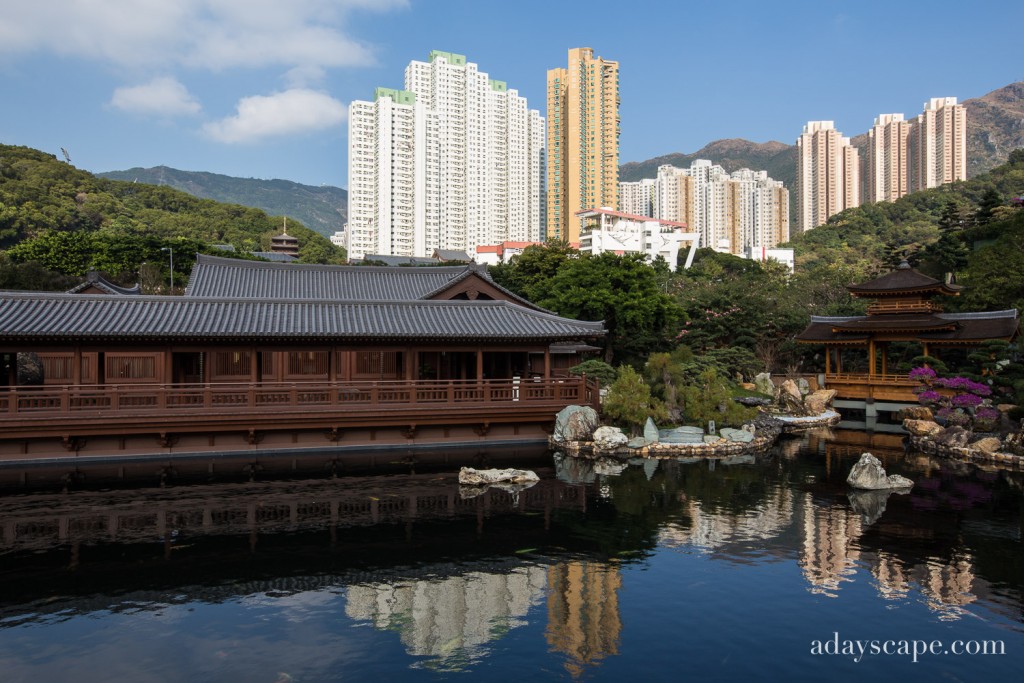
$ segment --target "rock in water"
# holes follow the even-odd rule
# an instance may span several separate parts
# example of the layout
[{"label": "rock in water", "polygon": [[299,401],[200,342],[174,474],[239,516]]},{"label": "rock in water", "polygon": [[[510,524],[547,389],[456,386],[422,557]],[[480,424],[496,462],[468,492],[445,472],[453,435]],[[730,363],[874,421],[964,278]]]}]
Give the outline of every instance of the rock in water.
[{"label": "rock in water", "polygon": [[535,483],[540,479],[534,472],[526,470],[508,469],[498,469],[478,470],[467,467],[461,467],[459,475],[459,483],[463,485],[476,486],[487,486],[506,483],[519,484]]},{"label": "rock in water", "polygon": [[899,489],[911,488],[914,484],[913,480],[897,475],[887,475],[879,460],[869,453],[865,452],[861,455],[860,460],[853,466],[846,482],[853,488],[866,490]]},{"label": "rock in water", "polygon": [[600,419],[596,411],[588,406],[569,405],[556,415],[555,427],[552,438],[555,442],[576,441],[590,441],[593,433],[600,425]]}]

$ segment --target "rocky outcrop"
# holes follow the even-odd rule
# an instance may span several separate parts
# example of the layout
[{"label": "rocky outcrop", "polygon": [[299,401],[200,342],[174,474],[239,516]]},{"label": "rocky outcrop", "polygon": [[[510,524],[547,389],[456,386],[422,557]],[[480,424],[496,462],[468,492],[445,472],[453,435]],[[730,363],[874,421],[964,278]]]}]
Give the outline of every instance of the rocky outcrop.
[{"label": "rocky outcrop", "polygon": [[497,469],[479,470],[467,467],[461,467],[459,475],[459,484],[469,486],[489,486],[499,484],[530,484],[535,483],[540,480],[537,474],[528,470],[506,469]]},{"label": "rocky outcrop", "polygon": [[907,420],[920,420],[933,421],[933,414],[930,408],[926,406],[908,406],[900,410],[898,414],[898,419],[902,421]]},{"label": "rocky outcrop", "polygon": [[860,460],[853,466],[846,482],[853,488],[866,490],[903,489],[913,487],[913,481],[900,475],[887,475],[880,461],[871,454],[866,452],[861,455]]},{"label": "rocky outcrop", "polygon": [[625,447],[629,443],[629,439],[618,427],[605,426],[601,426],[593,433],[592,440],[595,449],[603,451],[612,451],[618,448]]},{"label": "rocky outcrop", "polygon": [[554,431],[551,438],[555,443],[585,441],[590,441],[592,436],[600,425],[600,419],[598,414],[593,408],[586,406],[570,405],[560,411],[556,417]]},{"label": "rocky outcrop", "polygon": [[903,427],[913,436],[918,436],[933,437],[944,431],[944,428],[933,421],[924,419],[907,419],[903,421]]},{"label": "rocky outcrop", "polygon": [[985,437],[970,443],[969,447],[983,453],[992,454],[1002,449],[1002,443],[1000,439],[996,437]]},{"label": "rocky outcrop", "polygon": [[777,401],[779,410],[785,414],[796,416],[801,416],[808,415],[806,408],[804,404],[803,395],[796,383],[792,379],[787,379],[780,387]]},{"label": "rocky outcrop", "polygon": [[804,406],[808,415],[818,415],[824,413],[831,405],[837,393],[836,390],[818,390],[807,396],[804,400]]}]

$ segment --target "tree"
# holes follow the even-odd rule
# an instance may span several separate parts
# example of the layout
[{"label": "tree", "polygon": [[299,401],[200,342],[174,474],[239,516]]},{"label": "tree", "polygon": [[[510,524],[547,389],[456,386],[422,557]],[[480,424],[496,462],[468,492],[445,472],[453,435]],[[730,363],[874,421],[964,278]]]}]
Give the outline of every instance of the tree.
[{"label": "tree", "polygon": [[607,252],[598,255],[582,254],[577,258],[565,260],[549,283],[547,296],[535,302],[568,317],[585,320],[603,320],[608,330],[604,360],[610,364],[613,359],[639,365],[649,353],[667,348],[681,316],[680,308],[658,288],[655,269],[645,262],[644,254],[618,255]]},{"label": "tree", "polygon": [[982,196],[974,216],[976,225],[981,226],[988,225],[993,219],[996,209],[1002,205],[1002,198],[998,191],[994,188],[988,188]]},{"label": "tree", "polygon": [[640,432],[648,417],[652,417],[657,421],[664,418],[664,409],[656,402],[652,400],[650,389],[644,382],[643,378],[629,365],[619,367],[618,377],[609,389],[602,406],[603,413],[614,421],[629,429],[634,436]]}]

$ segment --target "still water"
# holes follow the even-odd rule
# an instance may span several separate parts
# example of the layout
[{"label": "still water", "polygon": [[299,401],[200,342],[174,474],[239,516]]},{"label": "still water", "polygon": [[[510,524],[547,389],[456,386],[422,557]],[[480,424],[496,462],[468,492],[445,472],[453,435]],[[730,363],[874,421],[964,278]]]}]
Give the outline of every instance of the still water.
[{"label": "still water", "polygon": [[[526,491],[461,492],[452,470],[312,480],[195,485],[122,491],[12,494],[0,499],[0,681],[235,681],[258,682],[435,680],[862,680],[1017,680],[1024,658],[1024,548],[1022,544],[1024,476],[905,453],[896,440],[839,430],[784,441],[769,454],[714,463],[690,460],[611,464],[533,458],[543,481]],[[917,483],[911,494],[850,494],[843,479],[865,448]],[[914,640],[931,648],[913,662]]]}]

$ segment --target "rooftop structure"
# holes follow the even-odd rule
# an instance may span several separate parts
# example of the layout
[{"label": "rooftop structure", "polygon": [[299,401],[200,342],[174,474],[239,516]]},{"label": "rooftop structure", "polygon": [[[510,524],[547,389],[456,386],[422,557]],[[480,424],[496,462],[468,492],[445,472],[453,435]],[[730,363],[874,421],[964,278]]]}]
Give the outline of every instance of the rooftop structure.
[{"label": "rooftop structure", "polygon": [[664,258],[672,270],[676,270],[679,250],[686,241],[690,245],[684,267],[689,269],[699,242],[698,233],[682,232],[687,227],[684,223],[662,220],[621,212],[606,208],[582,210],[576,214],[581,223],[580,252],[598,254],[608,251],[621,254],[628,253],[643,253],[651,262],[659,257]]}]

